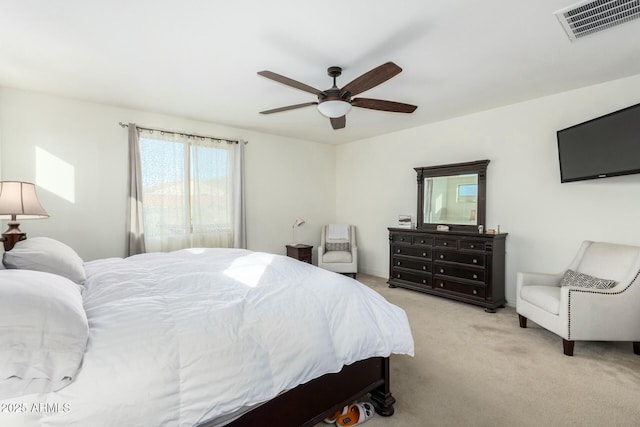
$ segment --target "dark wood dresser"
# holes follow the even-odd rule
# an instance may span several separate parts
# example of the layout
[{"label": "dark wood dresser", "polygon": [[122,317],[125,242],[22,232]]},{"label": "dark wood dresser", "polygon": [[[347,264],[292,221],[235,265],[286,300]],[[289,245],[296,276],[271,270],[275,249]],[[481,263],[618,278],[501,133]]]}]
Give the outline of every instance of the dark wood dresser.
[{"label": "dark wood dresser", "polygon": [[390,262],[388,283],[390,287],[401,287],[444,297],[485,307],[485,311],[493,313],[496,308],[505,306],[505,242],[507,234],[481,234],[477,232],[457,231],[440,232],[432,230],[389,228]]}]

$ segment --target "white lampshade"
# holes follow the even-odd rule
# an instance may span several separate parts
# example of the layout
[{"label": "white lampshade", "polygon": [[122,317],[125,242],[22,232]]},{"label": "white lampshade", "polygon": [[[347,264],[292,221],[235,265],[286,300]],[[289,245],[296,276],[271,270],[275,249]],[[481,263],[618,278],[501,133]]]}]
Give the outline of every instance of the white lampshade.
[{"label": "white lampshade", "polygon": [[327,117],[332,118],[336,118],[341,117],[347,114],[351,109],[351,103],[341,100],[328,100],[319,103],[317,107],[321,114]]},{"label": "white lampshade", "polygon": [[43,208],[38,200],[36,193],[35,185],[27,182],[9,181],[0,182],[0,219],[10,219],[14,221],[17,219],[37,219],[48,218],[49,216]]},{"label": "white lampshade", "polygon": [[305,220],[301,218],[297,217],[292,226],[292,231],[293,243],[291,244],[295,245],[297,244],[296,233],[297,228],[301,227],[305,224]]}]

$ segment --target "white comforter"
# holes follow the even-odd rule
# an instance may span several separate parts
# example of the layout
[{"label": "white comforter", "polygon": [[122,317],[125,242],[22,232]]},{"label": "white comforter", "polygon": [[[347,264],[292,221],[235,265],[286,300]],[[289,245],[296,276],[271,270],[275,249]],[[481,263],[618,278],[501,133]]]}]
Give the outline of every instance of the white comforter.
[{"label": "white comforter", "polygon": [[[26,396],[12,400],[30,409],[23,414],[0,414],[0,420],[8,425],[149,426],[191,426],[209,419],[223,418],[239,408],[269,400],[281,392],[327,373],[340,371],[343,365],[374,356],[387,356],[393,353],[413,355],[413,342],[407,318],[403,310],[389,303],[377,293],[356,281],[283,256],[232,249],[189,249],[166,254],[144,254],[125,259],[113,258],[86,263],[87,279],[83,296],[90,327],[90,338],[81,369],[74,382],[56,393]],[[33,402],[40,402],[40,411],[33,411]]]}]

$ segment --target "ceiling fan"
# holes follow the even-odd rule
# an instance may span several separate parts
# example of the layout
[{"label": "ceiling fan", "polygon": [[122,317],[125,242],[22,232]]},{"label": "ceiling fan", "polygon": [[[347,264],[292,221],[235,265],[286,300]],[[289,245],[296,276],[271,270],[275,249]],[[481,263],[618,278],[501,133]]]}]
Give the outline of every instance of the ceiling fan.
[{"label": "ceiling fan", "polygon": [[317,95],[318,101],[286,106],[260,112],[260,114],[270,114],[315,105],[322,114],[330,119],[333,129],[340,129],[346,127],[346,114],[350,111],[352,106],[357,107],[391,112],[412,113],[418,106],[391,101],[366,98],[353,98],[351,97],[370,89],[390,79],[400,73],[403,69],[392,62],[388,62],[367,72],[341,88],[336,87],[336,78],[341,75],[342,71],[341,67],[334,66],[328,68],[327,72],[329,76],[333,78],[333,86],[329,89],[322,91],[292,79],[270,71],[261,71],[257,73],[262,76],[294,88]]}]

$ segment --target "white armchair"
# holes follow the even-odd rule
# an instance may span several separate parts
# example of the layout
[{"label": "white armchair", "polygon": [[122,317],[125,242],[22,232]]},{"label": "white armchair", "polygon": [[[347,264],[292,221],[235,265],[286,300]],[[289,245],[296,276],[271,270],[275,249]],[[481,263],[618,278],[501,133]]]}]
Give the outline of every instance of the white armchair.
[{"label": "white armchair", "polygon": [[331,224],[322,227],[321,243],[318,249],[318,267],[332,271],[337,273],[348,274],[355,278],[357,271],[358,255],[355,231],[355,226],[344,224]]},{"label": "white armchair", "polygon": [[640,355],[640,247],[599,242],[584,241],[568,269],[593,277],[581,277],[593,286],[596,282],[593,278],[609,279],[616,282],[613,287],[607,288],[584,287],[586,283],[561,285],[565,272],[554,274],[528,273],[517,272],[516,310],[519,316],[520,327],[526,328],[528,319],[561,337],[565,355],[572,356],[575,341],[632,341],[634,353]]}]

